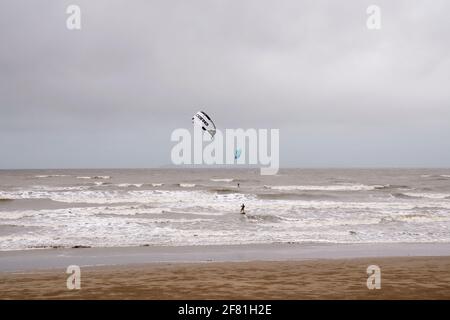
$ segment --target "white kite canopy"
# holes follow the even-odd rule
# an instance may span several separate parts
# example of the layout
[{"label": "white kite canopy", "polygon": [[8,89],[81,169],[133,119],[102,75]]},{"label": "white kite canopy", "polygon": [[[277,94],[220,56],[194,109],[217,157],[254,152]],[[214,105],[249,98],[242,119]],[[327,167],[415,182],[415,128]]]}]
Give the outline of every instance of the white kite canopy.
[{"label": "white kite canopy", "polygon": [[192,118],[192,123],[201,127],[203,130],[208,132],[211,136],[212,139],[216,133],[216,127],[214,123],[210,117],[204,112],[202,111],[198,111]]}]

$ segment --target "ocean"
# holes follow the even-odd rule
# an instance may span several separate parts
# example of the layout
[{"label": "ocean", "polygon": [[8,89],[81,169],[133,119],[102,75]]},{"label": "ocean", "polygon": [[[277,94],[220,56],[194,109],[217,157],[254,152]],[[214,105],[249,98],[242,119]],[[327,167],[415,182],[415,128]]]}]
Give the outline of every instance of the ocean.
[{"label": "ocean", "polygon": [[[261,176],[258,169],[182,169],[51,170],[0,170],[0,251],[48,248],[215,245],[267,243],[450,243],[450,169],[281,169],[276,176]],[[246,215],[240,214],[241,204],[245,204]]]}]

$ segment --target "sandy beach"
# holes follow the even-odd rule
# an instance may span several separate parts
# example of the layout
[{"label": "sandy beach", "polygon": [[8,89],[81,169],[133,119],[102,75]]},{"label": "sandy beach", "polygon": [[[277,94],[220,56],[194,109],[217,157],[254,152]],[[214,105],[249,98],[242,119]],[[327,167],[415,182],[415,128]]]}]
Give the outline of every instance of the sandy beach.
[{"label": "sandy beach", "polygon": [[[1,299],[450,299],[450,257],[402,257],[398,258],[376,258],[271,262],[273,261],[202,263],[171,263],[135,265],[112,267],[87,267],[82,269],[80,290],[67,290],[66,285],[67,275],[63,269],[21,273],[1,273],[0,278]],[[367,276],[366,267],[375,263],[382,269],[381,290],[368,290],[366,284]]]},{"label": "sandy beach", "polygon": [[[108,248],[37,250],[2,252],[0,256],[0,299],[450,299],[450,258],[447,244],[312,245],[278,245],[166,247]],[[68,290],[66,284],[66,267],[73,264],[79,265],[81,269],[81,290]],[[381,268],[381,290],[371,290],[367,288],[367,268],[371,264]]]}]

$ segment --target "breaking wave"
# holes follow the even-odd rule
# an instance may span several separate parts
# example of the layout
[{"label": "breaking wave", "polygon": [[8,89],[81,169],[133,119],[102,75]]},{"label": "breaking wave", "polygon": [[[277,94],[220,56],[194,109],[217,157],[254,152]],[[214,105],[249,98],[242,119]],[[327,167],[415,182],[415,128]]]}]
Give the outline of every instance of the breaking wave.
[{"label": "breaking wave", "polygon": [[139,188],[143,186],[143,184],[139,184],[127,183],[123,183],[115,185],[122,188],[127,188],[132,187]]},{"label": "breaking wave", "polygon": [[196,184],[188,183],[181,183],[177,184],[179,187],[186,188],[192,188],[196,186]]},{"label": "breaking wave", "polygon": [[80,179],[111,179],[111,176],[78,176],[75,178]]},{"label": "breaking wave", "polygon": [[388,186],[380,185],[374,185],[352,184],[346,185],[322,185],[324,186],[316,185],[297,185],[275,186],[269,186],[265,185],[264,188],[273,190],[284,191],[367,191],[385,188]]},{"label": "breaking wave", "polygon": [[431,193],[408,192],[400,194],[401,195],[414,198],[419,198],[438,199],[446,199],[450,198],[450,194],[440,193]]},{"label": "breaking wave", "polygon": [[298,199],[303,200],[329,200],[336,199],[336,197],[332,195],[328,194],[320,193],[322,194],[304,193],[288,193],[285,192],[281,193],[267,193],[259,194],[256,196],[260,199],[265,200],[265,199],[270,200],[294,200]]},{"label": "breaking wave", "polygon": [[71,175],[57,174],[52,174],[50,175],[37,175],[33,177],[38,178],[47,178],[62,177],[68,177]]}]

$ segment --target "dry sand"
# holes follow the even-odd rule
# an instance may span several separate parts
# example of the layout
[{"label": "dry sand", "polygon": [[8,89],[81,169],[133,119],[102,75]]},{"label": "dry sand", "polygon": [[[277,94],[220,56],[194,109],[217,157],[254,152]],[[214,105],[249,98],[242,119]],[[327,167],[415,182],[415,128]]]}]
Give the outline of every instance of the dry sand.
[{"label": "dry sand", "polygon": [[[81,271],[81,290],[67,290],[66,285],[67,275],[63,269],[22,273],[0,273],[0,299],[7,299],[450,299],[450,257],[408,257],[394,258],[373,258],[271,262],[231,262],[209,263],[157,263],[111,267],[84,267]],[[381,290],[368,290],[366,285],[367,277],[366,268],[373,263],[381,268]]]}]

